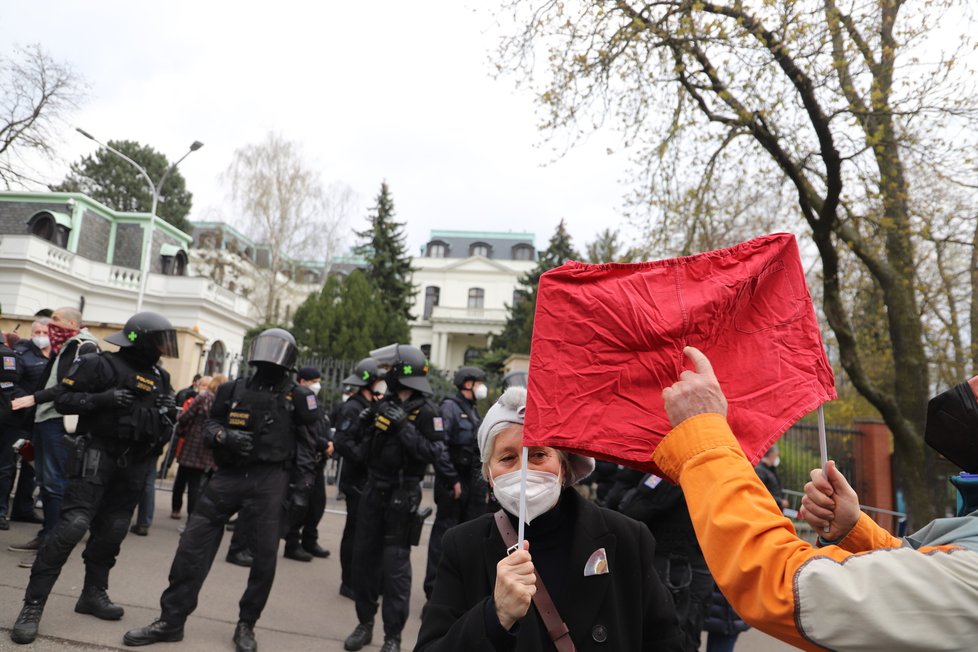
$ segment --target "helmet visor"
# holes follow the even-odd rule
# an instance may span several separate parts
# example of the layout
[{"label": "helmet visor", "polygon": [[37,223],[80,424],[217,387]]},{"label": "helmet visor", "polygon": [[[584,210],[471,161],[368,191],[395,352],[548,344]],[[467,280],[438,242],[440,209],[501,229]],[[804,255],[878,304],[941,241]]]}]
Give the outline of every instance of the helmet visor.
[{"label": "helmet visor", "polygon": [[166,330],[154,332],[149,334],[150,340],[156,344],[162,357],[179,358],[179,353],[177,339],[177,334],[175,330]]},{"label": "helmet visor", "polygon": [[296,347],[289,342],[279,337],[260,335],[253,339],[250,346],[248,359],[249,363],[262,362],[268,362],[288,369],[292,367],[296,359]]}]

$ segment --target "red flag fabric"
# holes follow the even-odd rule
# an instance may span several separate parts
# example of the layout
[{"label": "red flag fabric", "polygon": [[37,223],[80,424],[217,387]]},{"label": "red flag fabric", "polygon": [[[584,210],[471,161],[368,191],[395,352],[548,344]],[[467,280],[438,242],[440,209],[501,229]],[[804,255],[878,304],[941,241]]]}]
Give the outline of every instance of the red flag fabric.
[{"label": "red flag fabric", "polygon": [[689,365],[682,348],[693,345],[709,357],[729,403],[728,420],[752,464],[796,421],[836,395],[833,373],[825,353],[794,236],[778,232],[728,248],[680,258],[632,264],[569,262],[542,275],[539,285],[531,350],[524,444],[553,446],[656,473],[650,454],[670,429],[661,394]]}]

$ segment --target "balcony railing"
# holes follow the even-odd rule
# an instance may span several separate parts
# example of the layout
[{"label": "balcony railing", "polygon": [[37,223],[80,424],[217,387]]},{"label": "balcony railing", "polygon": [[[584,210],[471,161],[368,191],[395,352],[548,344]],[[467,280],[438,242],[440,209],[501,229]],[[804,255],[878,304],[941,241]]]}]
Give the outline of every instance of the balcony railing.
[{"label": "balcony railing", "polygon": [[432,311],[431,318],[431,322],[446,321],[456,321],[473,322],[489,324],[504,324],[508,315],[508,311],[500,308],[465,308],[442,306],[435,306]]}]

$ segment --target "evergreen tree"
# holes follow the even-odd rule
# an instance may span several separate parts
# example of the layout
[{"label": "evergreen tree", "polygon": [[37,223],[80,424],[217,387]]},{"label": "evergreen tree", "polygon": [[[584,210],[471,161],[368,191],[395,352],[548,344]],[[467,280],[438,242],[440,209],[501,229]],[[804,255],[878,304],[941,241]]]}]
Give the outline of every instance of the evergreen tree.
[{"label": "evergreen tree", "polygon": [[493,340],[493,350],[506,350],[511,353],[529,353],[537,298],[537,290],[540,277],[544,272],[559,266],[570,260],[579,260],[581,256],[574,247],[562,219],[549,242],[547,249],[539,253],[537,266],[519,278],[520,287],[517,291],[518,296],[509,308],[510,313],[502,333]]},{"label": "evergreen tree", "polygon": [[596,235],[595,240],[586,245],[587,258],[589,263],[620,262],[633,262],[643,257],[643,252],[638,248],[634,246],[622,252],[623,245],[619,240],[619,231],[608,228]]},{"label": "evergreen tree", "polygon": [[407,342],[409,338],[408,323],[401,317],[391,315],[380,294],[363,271],[356,270],[346,277],[335,275],[329,276],[320,293],[312,293],[297,310],[293,319],[293,332],[302,353],[344,360],[358,360],[367,356],[370,350],[394,342]]},{"label": "evergreen tree", "polygon": [[370,228],[356,235],[366,241],[357,248],[357,252],[367,260],[367,275],[378,291],[389,315],[399,316],[406,322],[412,319],[410,309],[414,293],[414,286],[411,281],[412,271],[410,258],[407,254],[406,236],[403,223],[396,222],[393,200],[386,180],[382,185],[375,204],[368,217]]},{"label": "evergreen tree", "polygon": [[[71,192],[81,192],[117,211],[151,213],[153,195],[144,177],[131,165],[106,149],[100,147],[93,155],[84,156],[81,160],[71,164],[69,174],[61,184],[51,187],[52,191]],[[185,178],[175,169],[167,178],[161,190],[160,200],[157,207],[157,216],[187,234],[193,230],[186,217],[191,210],[192,194],[186,188]],[[164,155],[151,147],[132,141],[108,141],[109,145],[127,156],[145,169],[154,183],[158,183],[170,168],[170,163]]]}]

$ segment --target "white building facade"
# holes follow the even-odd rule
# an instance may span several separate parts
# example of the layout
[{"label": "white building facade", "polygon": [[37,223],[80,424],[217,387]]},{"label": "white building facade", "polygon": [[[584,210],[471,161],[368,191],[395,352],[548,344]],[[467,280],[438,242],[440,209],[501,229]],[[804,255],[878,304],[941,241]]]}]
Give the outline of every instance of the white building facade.
[{"label": "white building facade", "polygon": [[412,260],[416,290],[413,312],[416,319],[411,323],[411,343],[424,351],[433,365],[443,369],[455,369],[491,345],[492,337],[502,331],[519,285],[519,278],[537,265],[533,234],[506,232],[432,231],[430,239],[421,255]]},{"label": "white building facade", "polygon": [[4,331],[20,324],[19,334],[27,333],[36,311],[71,306],[81,309],[84,321],[99,337],[118,329],[135,311],[141,276],[140,262],[145,237],[152,237],[150,270],[142,308],[164,314],[177,329],[181,355],[179,360],[163,359],[176,387],[186,385],[194,373],[225,373],[233,376],[238,370],[245,331],[255,325],[246,300],[220,286],[212,278],[188,276],[188,253],[191,237],[159,219],[150,233],[148,214],[117,212],[79,193],[24,193],[0,192],[0,298]]}]

